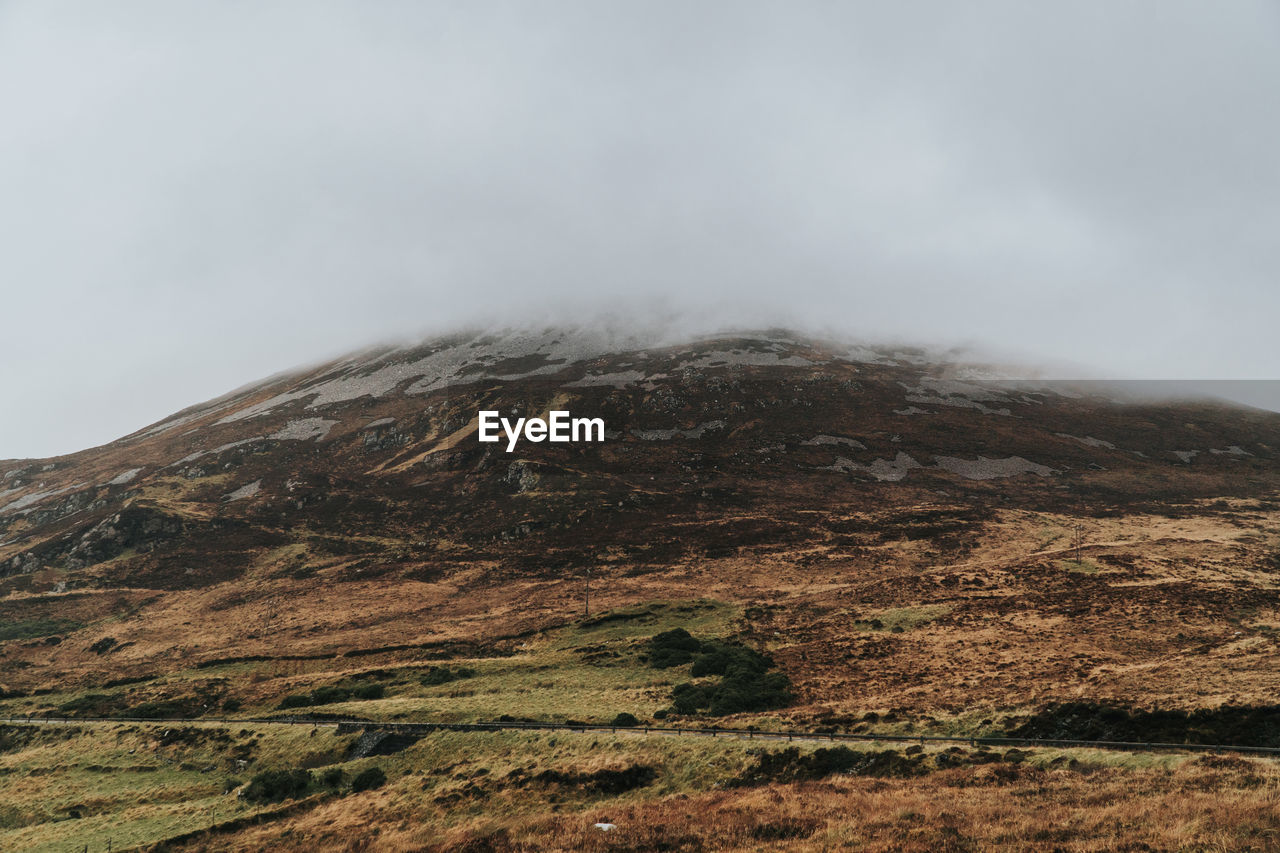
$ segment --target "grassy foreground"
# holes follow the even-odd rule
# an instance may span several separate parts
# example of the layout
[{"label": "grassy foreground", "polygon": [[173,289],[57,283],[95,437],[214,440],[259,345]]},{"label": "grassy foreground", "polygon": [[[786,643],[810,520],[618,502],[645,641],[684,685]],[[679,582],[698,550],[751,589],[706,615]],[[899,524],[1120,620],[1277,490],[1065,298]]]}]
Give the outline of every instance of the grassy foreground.
[{"label": "grassy foreground", "polygon": [[[1280,768],[1264,760],[1214,756],[1135,756],[1079,750],[1000,751],[856,746],[847,751],[847,772],[828,773],[833,754],[817,746],[622,734],[436,732],[390,755],[346,759],[360,734],[279,726],[232,727],[113,724],[4,730],[6,750],[0,757],[0,850],[45,851],[125,849],[176,839],[168,848],[194,851],[435,850],[974,850],[986,848],[1088,850],[1272,850],[1280,839]],[[266,768],[340,769],[343,782],[327,789],[319,780],[311,791],[283,803],[251,803],[237,796],[237,784],[249,778],[239,761]],[[372,790],[352,793],[349,781],[372,765],[384,771],[386,783]],[[594,828],[597,821],[616,824],[609,832]]]},{"label": "grassy foreground", "polygon": [[[536,634],[502,656],[441,658],[405,651],[351,658],[237,661],[134,681],[6,698],[0,713],[83,717],[157,710],[197,719],[145,724],[125,722],[0,726],[0,851],[126,850],[258,851],[811,850],[1267,850],[1280,846],[1280,764],[1266,759],[1078,750],[996,750],[951,746],[827,745],[618,733],[520,732],[449,732],[387,740],[361,729],[199,721],[200,716],[348,715],[374,721],[472,721],[499,718],[607,722],[623,711],[647,722],[668,711],[676,684],[700,680],[690,664],[656,668],[649,638],[679,626],[704,639],[733,637],[743,626],[744,613],[720,601],[646,602]],[[980,734],[1001,722],[989,708],[913,719],[872,714],[839,725],[862,731]],[[875,636],[926,630],[942,610],[918,608],[867,613],[859,629]],[[715,718],[720,724],[772,726],[796,722],[787,708]],[[712,723],[704,714],[674,718],[683,726]]]}]

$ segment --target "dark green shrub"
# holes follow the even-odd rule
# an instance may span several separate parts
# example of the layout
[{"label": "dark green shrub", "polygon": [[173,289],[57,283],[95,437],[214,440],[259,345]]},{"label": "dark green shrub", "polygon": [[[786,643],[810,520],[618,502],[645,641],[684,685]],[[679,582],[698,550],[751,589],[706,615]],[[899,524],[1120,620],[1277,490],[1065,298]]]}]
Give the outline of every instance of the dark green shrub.
[{"label": "dark green shrub", "polygon": [[286,709],[310,706],[312,701],[310,696],[305,694],[295,694],[284,697],[279,704],[279,709]]},{"label": "dark green shrub", "polygon": [[713,675],[723,675],[728,665],[730,656],[726,648],[716,643],[719,647],[700,654],[694,659],[690,672],[694,677],[703,677]]},{"label": "dark green shrub", "polygon": [[462,667],[453,670],[446,666],[430,666],[421,677],[420,682],[423,686],[434,686],[472,677],[476,674],[474,669]]},{"label": "dark green shrub", "polygon": [[281,709],[286,709],[328,704],[347,701],[351,699],[366,700],[382,698],[385,694],[385,685],[375,683],[349,687],[338,685],[325,685],[314,689],[308,694],[296,694],[285,697],[278,706]]},{"label": "dark green shrub", "polygon": [[354,777],[352,781],[351,788],[352,792],[360,792],[377,788],[382,786],[386,781],[386,777],[384,772],[379,768],[375,766],[366,769]]},{"label": "dark green shrub", "polygon": [[192,697],[181,697],[179,698],[144,702],[130,708],[118,710],[114,716],[123,717],[180,719],[186,717],[200,715],[201,709],[194,706]]},{"label": "dark green shrub", "polygon": [[340,786],[345,775],[343,770],[339,767],[330,767],[325,770],[321,776],[320,781],[325,787],[334,788]]},{"label": "dark green shrub", "polygon": [[1017,726],[1007,730],[1006,734],[1013,737],[1063,739],[1135,741],[1196,744],[1222,744],[1273,747],[1280,747],[1280,705],[1238,706],[1226,705],[1215,708],[1149,710],[1087,702],[1070,702],[1052,705],[1029,717],[1022,719]]},{"label": "dark green shrub", "polygon": [[265,771],[254,776],[244,790],[242,796],[251,802],[275,802],[304,795],[312,784],[312,777],[309,771],[298,769],[293,770],[283,770]]},{"label": "dark green shrub", "polygon": [[713,640],[700,643],[701,650],[693,659],[691,674],[696,677],[722,676],[718,682],[682,683],[672,689],[672,711],[690,716],[704,709],[716,716],[780,707],[791,701],[789,679],[782,673],[772,670],[774,663],[768,656],[739,644]]},{"label": "dark green shrub", "polygon": [[773,666],[772,659],[761,653],[740,644],[709,641],[702,644],[702,652],[694,659],[690,674],[696,677],[712,675],[725,675],[741,678],[751,674],[763,673]]},{"label": "dark green shrub", "polygon": [[120,695],[112,694],[88,693],[70,700],[57,706],[60,712],[71,715],[100,716],[105,716],[110,712],[118,709],[122,699]]},{"label": "dark green shrub", "polygon": [[672,708],[676,713],[685,714],[696,714],[699,708],[707,706],[709,702],[707,695],[707,685],[698,685],[688,682],[674,686],[672,692]]},{"label": "dark green shrub", "polygon": [[372,700],[384,698],[385,690],[384,684],[372,683],[355,687],[351,692],[352,698],[363,700]]},{"label": "dark green shrub", "polygon": [[621,712],[615,716],[611,723],[612,726],[621,727],[633,727],[638,726],[640,721],[632,714],[627,712]]},{"label": "dark green shrub", "polygon": [[691,661],[695,653],[702,649],[702,644],[686,630],[682,628],[676,628],[656,635],[649,640],[648,663],[655,668],[666,668],[682,665]]},{"label": "dark green shrub", "polygon": [[728,676],[712,689],[709,696],[708,709],[712,715],[724,715],[780,707],[790,702],[789,681],[784,674],[777,672],[765,672]]},{"label": "dark green shrub", "polygon": [[310,704],[316,705],[320,705],[346,701],[351,695],[351,690],[334,685],[326,685],[317,688],[312,691]]},{"label": "dark green shrub", "polygon": [[921,754],[905,755],[892,750],[863,752],[839,746],[831,748],[819,748],[810,753],[804,753],[794,746],[780,751],[761,750],[756,756],[756,764],[730,785],[734,786],[817,780],[831,775],[844,773],[883,778],[912,778],[928,774],[931,770],[927,757]]},{"label": "dark green shrub", "polygon": [[715,716],[780,707],[791,701],[789,678],[775,670],[773,658],[739,643],[717,640],[700,641],[681,627],[655,635],[648,642],[648,661],[652,667],[665,668],[691,663],[690,674],[696,678],[720,677],[719,682],[683,683],[673,687],[671,712],[687,715],[695,714],[704,709]]}]

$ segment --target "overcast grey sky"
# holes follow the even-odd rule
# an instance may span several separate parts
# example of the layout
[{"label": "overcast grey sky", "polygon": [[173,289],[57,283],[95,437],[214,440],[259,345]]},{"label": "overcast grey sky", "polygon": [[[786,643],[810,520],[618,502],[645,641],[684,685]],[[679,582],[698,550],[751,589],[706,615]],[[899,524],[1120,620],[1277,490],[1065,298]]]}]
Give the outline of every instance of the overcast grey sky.
[{"label": "overcast grey sky", "polygon": [[967,342],[1133,378],[1280,378],[1280,154],[1280,5],[1273,2],[715,2],[100,2],[9,1],[0,3],[0,458],[66,452],[111,439],[180,408],[276,371],[381,340],[479,322],[590,318],[596,312],[681,317],[691,326],[788,324],[945,345]]}]

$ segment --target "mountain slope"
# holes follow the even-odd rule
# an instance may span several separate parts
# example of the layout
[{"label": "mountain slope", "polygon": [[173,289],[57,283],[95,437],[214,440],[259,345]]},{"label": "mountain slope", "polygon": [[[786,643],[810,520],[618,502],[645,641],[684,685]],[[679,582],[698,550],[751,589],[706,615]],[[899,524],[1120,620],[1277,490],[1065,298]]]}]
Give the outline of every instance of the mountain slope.
[{"label": "mountain slope", "polygon": [[[104,446],[57,459],[0,462],[0,613],[6,633],[0,685],[19,693],[175,672],[229,658],[366,660],[436,653],[509,654],[541,630],[578,619],[589,569],[597,608],[694,597],[728,602],[740,612],[733,632],[773,653],[798,688],[792,716],[822,718],[887,707],[914,713],[959,713],[976,702],[1013,709],[1076,696],[1197,707],[1275,695],[1280,415],[1207,403],[1132,403],[1045,383],[993,381],[978,367],[939,362],[920,351],[859,348],[774,331],[651,347],[568,329],[459,336],[408,348],[381,348],[242,389]],[[606,422],[603,444],[480,443],[476,415],[483,408],[526,417],[560,409]]]}]

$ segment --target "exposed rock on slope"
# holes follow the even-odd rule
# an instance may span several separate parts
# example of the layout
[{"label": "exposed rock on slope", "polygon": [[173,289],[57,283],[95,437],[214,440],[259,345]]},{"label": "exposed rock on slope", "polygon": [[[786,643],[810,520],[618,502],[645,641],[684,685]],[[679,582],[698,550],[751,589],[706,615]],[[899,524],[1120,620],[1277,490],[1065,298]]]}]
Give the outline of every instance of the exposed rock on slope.
[{"label": "exposed rock on slope", "polygon": [[[283,644],[317,653],[383,640],[403,645],[477,633],[513,632],[565,617],[574,579],[589,566],[621,597],[670,594],[769,597],[768,583],[788,584],[779,601],[812,583],[862,583],[894,568],[901,589],[958,591],[980,575],[987,590],[1009,579],[989,565],[976,574],[958,568],[1014,512],[1101,517],[1156,512],[1173,517],[1207,501],[1253,501],[1265,515],[1279,483],[1280,415],[1207,404],[1129,404],[1043,383],[991,381],[964,365],[934,363],[921,351],[852,347],[781,332],[722,337],[657,348],[569,329],[453,337],[409,348],[381,348],[248,388],[190,409],[111,444],[57,459],[0,462],[0,597],[9,596],[15,620],[70,592],[108,597],[97,611],[127,620],[116,632],[131,643],[112,660],[173,665],[226,654],[265,654]],[[483,444],[476,439],[478,410],[528,417],[559,409],[605,420],[607,440],[600,444]],[[83,640],[29,651],[9,642],[0,683],[37,683],[47,667],[74,674],[92,631]],[[962,514],[961,522],[910,521],[920,513]],[[872,654],[861,639],[850,655]],[[1007,567],[1027,554],[1002,554]],[[916,551],[889,543],[926,542]]]}]

